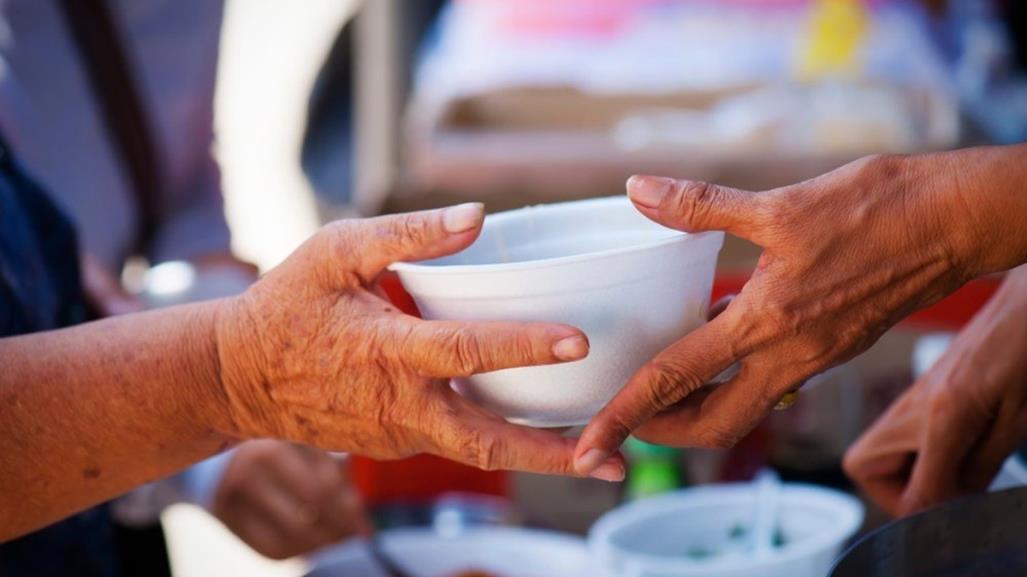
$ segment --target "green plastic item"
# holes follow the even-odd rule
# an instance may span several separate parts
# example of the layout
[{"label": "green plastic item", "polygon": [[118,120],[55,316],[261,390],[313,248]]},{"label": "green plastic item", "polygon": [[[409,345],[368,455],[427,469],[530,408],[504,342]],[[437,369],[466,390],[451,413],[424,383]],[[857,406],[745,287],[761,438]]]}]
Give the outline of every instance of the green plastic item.
[{"label": "green plastic item", "polygon": [[624,447],[630,466],[628,471],[625,498],[631,501],[675,490],[682,486],[683,474],[680,462],[681,450],[647,443],[630,437]]}]

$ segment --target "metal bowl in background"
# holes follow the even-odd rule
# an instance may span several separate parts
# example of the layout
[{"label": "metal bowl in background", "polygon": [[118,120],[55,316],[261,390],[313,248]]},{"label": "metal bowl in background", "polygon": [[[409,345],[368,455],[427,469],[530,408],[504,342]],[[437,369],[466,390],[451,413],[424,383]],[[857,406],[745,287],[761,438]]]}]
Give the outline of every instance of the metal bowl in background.
[{"label": "metal bowl in background", "polygon": [[892,523],[867,536],[847,551],[833,569],[829,577],[978,577],[1027,575],[1027,488],[1016,488],[961,499]]}]

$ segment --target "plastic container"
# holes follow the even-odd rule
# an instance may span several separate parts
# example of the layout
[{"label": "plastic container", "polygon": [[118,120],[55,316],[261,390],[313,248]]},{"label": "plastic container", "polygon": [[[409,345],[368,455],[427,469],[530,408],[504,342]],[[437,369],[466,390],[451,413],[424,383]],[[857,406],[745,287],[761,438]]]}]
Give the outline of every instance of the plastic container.
[{"label": "plastic container", "polygon": [[486,217],[481,237],[469,248],[456,255],[416,264],[398,263],[393,265],[407,291],[413,296],[424,318],[455,320],[502,320],[563,322],[583,329],[590,339],[591,351],[587,359],[567,364],[511,369],[477,375],[453,384],[459,392],[515,423],[549,427],[583,424],[601,408],[643,364],[668,345],[705,322],[717,257],[723,242],[723,232],[686,234],[657,225],[637,212],[625,196],[529,207]]},{"label": "plastic container", "polygon": [[753,523],[756,510],[754,485],[749,484],[721,484],[688,489],[651,498],[620,507],[604,515],[593,525],[588,539],[594,558],[614,577],[825,577],[845,543],[862,526],[863,508],[858,500],[844,493],[811,485],[783,484],[779,493],[779,533],[783,542],[760,558],[747,549],[746,534]]},{"label": "plastic container", "polygon": [[[379,533],[383,549],[400,567],[414,577],[442,577],[455,576],[465,571],[485,571],[498,576],[521,577],[606,577],[602,571],[595,568],[589,557],[584,539],[574,535],[548,531],[501,527],[482,527],[468,530],[457,536],[447,537],[429,529],[397,529]],[[387,577],[369,553],[366,542],[359,539],[326,550],[312,558],[312,569],[306,577]]]}]

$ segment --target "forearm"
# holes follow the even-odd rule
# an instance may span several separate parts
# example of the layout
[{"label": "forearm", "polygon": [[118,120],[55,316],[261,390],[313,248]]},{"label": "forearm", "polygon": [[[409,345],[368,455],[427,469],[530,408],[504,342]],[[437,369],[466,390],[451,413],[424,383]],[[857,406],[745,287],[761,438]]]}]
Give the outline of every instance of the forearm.
[{"label": "forearm", "polygon": [[227,447],[233,442],[228,433],[231,429],[220,380],[214,325],[221,301],[212,302],[110,319],[73,328],[0,340],[0,455],[0,541],[12,538],[117,495],[141,483],[160,478]]},{"label": "forearm", "polygon": [[932,187],[947,206],[945,227],[950,230],[956,253],[955,257],[965,269],[969,278],[1010,269],[1027,262],[1027,145],[974,148],[920,157],[928,161],[920,164],[923,178],[934,183]]}]

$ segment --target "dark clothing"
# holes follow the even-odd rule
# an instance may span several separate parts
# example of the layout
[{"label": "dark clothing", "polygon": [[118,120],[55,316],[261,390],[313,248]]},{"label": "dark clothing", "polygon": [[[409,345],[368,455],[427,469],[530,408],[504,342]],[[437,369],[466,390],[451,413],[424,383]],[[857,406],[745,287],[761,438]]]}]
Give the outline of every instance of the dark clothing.
[{"label": "dark clothing", "polygon": [[69,222],[39,189],[21,171],[0,143],[0,336],[9,336],[66,327],[86,320],[86,311],[81,293],[75,236]]},{"label": "dark clothing", "polygon": [[[11,336],[66,327],[86,320],[86,310],[81,291],[76,241],[70,223],[11,158],[5,146],[0,142],[0,337]],[[100,506],[31,534],[0,545],[0,577],[119,577],[117,551],[110,515],[106,506]]]}]

